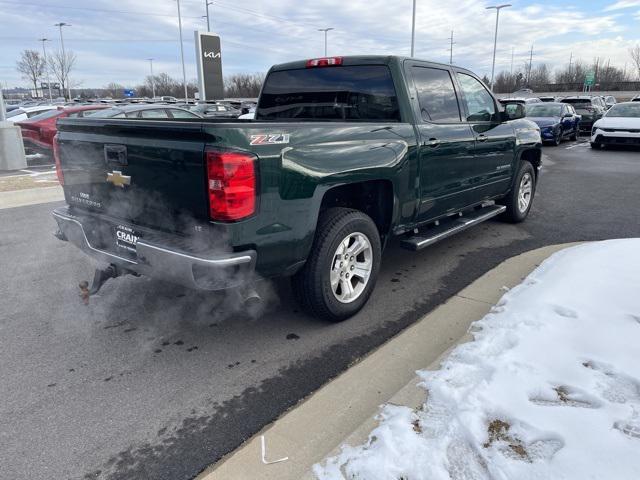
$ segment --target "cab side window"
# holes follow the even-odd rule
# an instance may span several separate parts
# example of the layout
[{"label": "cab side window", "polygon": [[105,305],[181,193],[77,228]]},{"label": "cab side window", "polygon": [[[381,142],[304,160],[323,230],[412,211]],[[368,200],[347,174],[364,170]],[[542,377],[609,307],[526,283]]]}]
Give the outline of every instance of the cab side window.
[{"label": "cab side window", "polygon": [[420,107],[422,119],[429,122],[441,123],[460,122],[460,114],[458,101],[450,74],[447,70],[415,66],[412,69],[414,82],[417,93],[418,101]]},{"label": "cab side window", "polygon": [[478,80],[471,76],[463,73],[458,72],[457,76],[463,93],[464,101],[467,107],[468,115],[466,120],[470,122],[485,121],[490,121],[494,119],[496,114],[496,108],[493,98],[482,84]]}]

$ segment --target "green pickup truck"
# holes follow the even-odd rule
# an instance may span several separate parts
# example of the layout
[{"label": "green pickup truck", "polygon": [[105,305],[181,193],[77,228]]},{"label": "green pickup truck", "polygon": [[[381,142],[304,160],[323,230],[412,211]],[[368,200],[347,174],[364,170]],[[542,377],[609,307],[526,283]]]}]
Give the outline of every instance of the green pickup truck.
[{"label": "green pickup truck", "polygon": [[396,56],[352,56],[297,61],[272,67],[265,80],[253,120],[161,120],[90,118],[59,120],[55,149],[56,166],[68,206],[54,210],[58,237],[77,246],[100,263],[90,290],[95,293],[107,279],[123,274],[146,275],[198,289],[250,288],[255,279],[290,275],[295,296],[308,313],[334,321],[346,319],[361,309],[373,291],[380,268],[382,250],[392,236],[401,237],[400,245],[416,251],[499,214],[510,222],[524,221],[531,207],[541,164],[541,140],[538,126],[525,119],[522,105],[501,105],[476,75],[463,68]]}]

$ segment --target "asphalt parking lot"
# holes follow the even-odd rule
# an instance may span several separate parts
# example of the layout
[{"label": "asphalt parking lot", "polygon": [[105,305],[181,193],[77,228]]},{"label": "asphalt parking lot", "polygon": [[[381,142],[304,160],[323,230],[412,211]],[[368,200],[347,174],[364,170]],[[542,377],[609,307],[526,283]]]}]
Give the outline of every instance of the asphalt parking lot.
[{"label": "asphalt parking lot", "polygon": [[93,274],[90,263],[78,250],[53,238],[54,223],[50,214],[56,203],[0,210],[0,252],[4,281],[0,286],[2,302],[0,372],[0,477],[9,479],[62,478],[147,479],[189,479],[239,445],[244,440],[362,356],[416,320],[504,259],[539,246],[566,242],[640,236],[638,181],[640,177],[640,150],[618,149],[594,151],[584,142],[567,142],[558,147],[544,147],[545,165],[531,216],[524,224],[512,225],[492,220],[419,253],[412,253],[392,244],[385,253],[381,275],[371,301],[355,318],[340,324],[330,324],[299,314],[284,282],[262,284],[266,312],[257,318],[246,317],[235,294],[202,294],[143,278],[115,278],[87,306],[80,301],[78,283]]}]

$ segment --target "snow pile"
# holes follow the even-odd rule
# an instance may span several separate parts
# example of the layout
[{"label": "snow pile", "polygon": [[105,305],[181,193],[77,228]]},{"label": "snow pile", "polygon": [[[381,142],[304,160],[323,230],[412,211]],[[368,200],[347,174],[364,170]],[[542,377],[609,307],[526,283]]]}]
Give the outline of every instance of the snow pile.
[{"label": "snow pile", "polygon": [[506,294],[485,318],[471,325],[475,341],[457,347],[437,371],[419,371],[427,395],[426,403],[418,412],[406,407],[385,405],[380,414],[380,424],[370,435],[367,444],[355,448],[345,446],[340,454],[313,468],[321,480],[346,479],[376,480],[587,479],[640,480],[640,238],[587,244],[556,253],[525,279],[523,283]]}]

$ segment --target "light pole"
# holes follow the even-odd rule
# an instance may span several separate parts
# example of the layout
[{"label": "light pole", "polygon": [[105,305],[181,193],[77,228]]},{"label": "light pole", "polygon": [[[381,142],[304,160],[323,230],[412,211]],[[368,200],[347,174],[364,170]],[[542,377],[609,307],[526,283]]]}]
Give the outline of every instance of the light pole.
[{"label": "light pole", "polygon": [[498,30],[499,14],[501,9],[504,8],[511,7],[511,4],[501,4],[503,5],[491,6],[485,8],[488,9],[496,9],[496,19],[495,28],[494,43],[493,56],[492,67],[491,84],[490,86],[493,91],[494,79],[495,67],[495,63],[497,43]]},{"label": "light pole", "polygon": [[188,101],[188,96],[186,78],[186,73],[184,55],[183,40],[182,29],[182,25],[180,5],[180,0],[177,0],[178,15],[179,25],[179,31],[180,43],[181,57],[183,77],[183,81],[185,102],[186,104]]},{"label": "light pole", "polygon": [[67,83],[67,88],[69,100],[71,101],[71,97],[70,80],[68,75],[68,71],[64,71],[68,68],[64,44],[62,31],[62,27],[67,26],[72,26],[72,25],[62,22],[53,25],[59,27],[61,45],[63,60],[62,64],[60,66],[62,75],[61,76],[66,79]]},{"label": "light pole", "polygon": [[50,102],[52,102],[52,94],[51,87],[47,57],[45,45],[45,41],[49,41],[49,39],[45,38],[42,38],[37,40],[42,42],[43,55],[44,59],[45,69],[47,81],[49,96]]},{"label": "light pole", "polygon": [[327,54],[327,32],[332,30],[335,28],[330,27],[329,28],[319,29],[317,30],[323,32],[324,32],[324,55],[326,58]]},{"label": "light pole", "polygon": [[452,29],[451,34],[451,35],[449,39],[450,41],[450,65],[452,65],[453,53],[453,47],[455,43],[453,40],[454,40],[454,32]]},{"label": "light pole", "polygon": [[209,6],[214,4],[212,3],[214,2],[210,2],[207,0],[205,0],[206,10],[207,28],[207,32],[210,32],[210,23]]},{"label": "light pole", "polygon": [[150,58],[146,59],[150,62],[150,77],[152,89],[152,99],[155,99],[156,96],[155,91],[155,82],[153,74],[153,62],[154,58]]},{"label": "light pole", "polygon": [[413,0],[413,5],[412,22],[411,43],[411,55],[409,56],[414,57],[415,32],[416,10],[416,0]]}]

